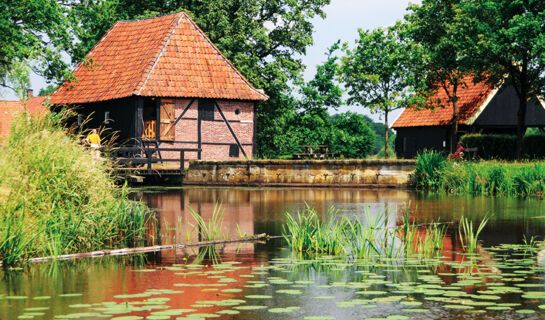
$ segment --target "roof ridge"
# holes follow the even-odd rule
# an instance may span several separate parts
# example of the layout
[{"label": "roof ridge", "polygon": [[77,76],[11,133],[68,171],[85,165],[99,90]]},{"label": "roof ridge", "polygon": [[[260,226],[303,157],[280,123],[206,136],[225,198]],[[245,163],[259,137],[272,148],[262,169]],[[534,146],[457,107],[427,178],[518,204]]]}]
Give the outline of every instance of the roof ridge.
[{"label": "roof ridge", "polygon": [[181,10],[183,11],[180,11],[169,13],[164,14],[152,17],[143,18],[139,19],[125,20],[119,20],[116,22],[123,23],[138,22],[142,21],[151,20],[158,18],[160,18],[172,15],[176,15],[181,13],[185,14],[185,11]]},{"label": "roof ridge", "polygon": [[139,95],[147,83],[154,69],[161,57],[168,45],[173,35],[180,23],[182,19],[185,15],[185,11],[181,11],[174,14],[176,15],[180,14],[180,16],[177,20],[176,25],[172,29],[170,33],[167,33],[168,36],[165,36],[165,40],[159,53],[154,59],[153,65],[150,68],[148,72],[144,72],[145,78],[141,80],[135,89],[133,94]]},{"label": "roof ridge", "polygon": [[183,16],[187,17],[186,18],[195,29],[216,52],[216,53],[220,55],[223,61],[226,62],[229,67],[233,70],[250,89],[259,95],[263,97],[268,99],[269,97],[265,94],[254,87],[238,70],[222,53],[208,37],[192,19],[184,12]]}]

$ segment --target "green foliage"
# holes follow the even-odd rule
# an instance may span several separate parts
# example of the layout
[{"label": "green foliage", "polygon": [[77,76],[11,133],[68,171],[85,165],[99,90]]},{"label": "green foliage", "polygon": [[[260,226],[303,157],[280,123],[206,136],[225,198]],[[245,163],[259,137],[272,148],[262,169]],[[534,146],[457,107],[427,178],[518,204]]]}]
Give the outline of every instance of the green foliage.
[{"label": "green foliage", "polygon": [[93,159],[90,153],[73,138],[66,135],[59,125],[59,117],[54,115],[42,116],[29,116],[24,114],[15,120],[8,142],[1,150],[5,156],[0,160],[0,253],[5,264],[9,264],[28,257],[74,253],[131,245],[136,241],[143,238],[146,227],[152,218],[152,212],[143,204],[129,200],[126,188],[116,187],[109,175],[111,168],[109,164],[101,160]]},{"label": "green foliage", "polygon": [[61,51],[69,46],[72,40],[68,30],[70,29],[66,14],[67,9],[59,1],[51,0],[11,0],[2,2],[0,6],[0,34],[2,34],[0,45],[0,79],[2,79],[2,85],[7,85],[6,76],[12,69],[14,63],[35,59],[41,63],[34,68],[49,79],[59,79],[63,77],[67,66],[62,60]]},{"label": "green foliage", "polygon": [[327,140],[333,147],[333,151],[341,154],[346,158],[364,158],[368,155],[372,154],[374,145],[376,140],[376,135],[363,115],[356,113],[348,112],[332,116],[332,126],[329,138]]},{"label": "green foliage", "polygon": [[296,216],[286,213],[286,222],[283,226],[283,236],[292,251],[303,255],[338,255],[361,259],[370,259],[382,257],[392,258],[417,254],[426,257],[433,257],[443,254],[443,240],[445,233],[444,226],[434,223],[425,228],[420,227],[410,223],[408,210],[404,216],[404,224],[398,227],[392,228],[385,227],[392,218],[390,211],[386,208],[375,215],[371,214],[369,210],[365,210],[364,219],[342,215],[332,207],[327,212],[321,220],[315,210],[307,206],[301,212],[297,212]]},{"label": "green foliage", "polygon": [[445,160],[439,164],[433,164],[437,161],[428,159],[430,155],[421,154],[417,159],[414,183],[416,187],[430,191],[460,194],[510,196],[524,197],[529,196],[538,196],[542,197],[545,193],[545,162],[529,162],[513,163],[493,161],[484,161],[476,162],[462,161],[458,162]]},{"label": "green foliage", "polygon": [[473,134],[462,136],[461,141],[465,148],[478,148],[478,157],[482,159],[499,159],[509,160],[515,158],[515,152],[516,137],[512,135],[493,135]]},{"label": "green foliage", "polygon": [[[472,134],[462,136],[461,140],[466,148],[478,148],[478,157],[482,159],[512,160],[516,158],[516,136],[512,135],[494,135]],[[545,159],[545,135],[535,134],[537,135],[525,135],[523,142],[523,156],[528,159]]]},{"label": "green foliage", "polygon": [[416,160],[414,182],[417,188],[422,189],[429,189],[434,190],[442,187],[444,183],[443,171],[447,164],[447,160],[444,154],[433,150],[429,151],[425,150],[418,154]]},{"label": "green foliage", "polygon": [[[356,41],[355,47],[351,49],[345,44],[345,55],[342,59],[341,78],[348,90],[349,97],[348,102],[368,108],[373,112],[384,115],[385,127],[389,127],[388,120],[389,113],[395,110],[413,104],[418,97],[413,89],[418,81],[418,76],[415,70],[420,60],[420,50],[402,36],[405,25],[399,23],[395,26],[386,29],[380,28],[371,31],[359,30],[359,37]],[[386,149],[385,156],[388,156],[388,139],[386,131],[384,143]]]},{"label": "green foliage", "polygon": [[41,88],[38,94],[38,96],[44,96],[52,94],[58,87],[59,86],[52,84],[50,84],[44,88]]},{"label": "green foliage", "polygon": [[522,157],[523,138],[526,128],[525,120],[526,116],[527,102],[536,95],[543,95],[545,91],[545,31],[545,2],[540,0],[517,1],[507,0],[471,0],[461,2],[461,7],[456,20],[460,26],[458,40],[463,42],[464,50],[470,68],[491,84],[497,85],[505,82],[512,85],[516,91],[519,98],[516,150],[517,159]]}]

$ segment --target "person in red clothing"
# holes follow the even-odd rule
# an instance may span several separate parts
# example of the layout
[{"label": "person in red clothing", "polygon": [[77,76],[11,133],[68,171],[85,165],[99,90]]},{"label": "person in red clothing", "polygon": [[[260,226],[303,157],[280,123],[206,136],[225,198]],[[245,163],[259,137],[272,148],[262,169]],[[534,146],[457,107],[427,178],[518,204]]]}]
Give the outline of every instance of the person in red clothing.
[{"label": "person in red clothing", "polygon": [[458,149],[452,154],[450,156],[451,159],[457,159],[457,160],[462,158],[463,157],[463,153],[465,150],[462,144],[462,142],[458,142]]}]

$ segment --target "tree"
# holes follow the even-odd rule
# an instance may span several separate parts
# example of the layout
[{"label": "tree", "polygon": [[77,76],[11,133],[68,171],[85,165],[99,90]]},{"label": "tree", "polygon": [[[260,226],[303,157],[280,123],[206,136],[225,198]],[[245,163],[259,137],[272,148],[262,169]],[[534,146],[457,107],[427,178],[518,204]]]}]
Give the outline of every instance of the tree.
[{"label": "tree", "polygon": [[70,53],[74,61],[81,61],[86,53],[92,48],[114,22],[121,19],[132,19],[144,16],[155,16],[184,9],[190,15],[222,52],[255,87],[266,90],[270,100],[259,104],[256,111],[258,153],[262,156],[276,156],[283,147],[282,136],[285,132],[289,116],[296,107],[290,96],[289,83],[299,78],[304,67],[300,57],[313,42],[312,36],[313,28],[311,21],[315,16],[324,16],[323,8],[331,0],[307,0],[303,1],[281,0],[240,0],[228,1],[206,0],[199,1],[185,0],[170,1],[162,0],[81,0],[74,8],[71,16],[77,37],[80,41]]},{"label": "tree", "polygon": [[451,154],[456,150],[457,142],[459,112],[458,103],[458,90],[466,85],[467,75],[471,73],[462,55],[463,47],[460,38],[460,27],[457,23],[457,11],[461,0],[425,0],[419,5],[413,4],[407,8],[413,12],[405,17],[410,26],[410,34],[413,40],[419,43],[424,48],[426,55],[422,70],[426,82],[421,82],[422,87],[418,91],[428,93],[443,90],[448,98],[448,101],[429,101],[428,106],[433,107],[451,104],[453,111],[451,123],[450,146]]},{"label": "tree", "polygon": [[334,151],[341,154],[347,158],[363,158],[372,153],[376,137],[367,120],[362,114],[347,112],[332,116],[332,127],[330,139],[328,139],[334,147]]},{"label": "tree", "polygon": [[36,64],[34,70],[48,79],[59,79],[66,76],[67,64],[62,61],[61,51],[67,48],[71,42],[71,38],[68,32],[69,28],[65,13],[66,9],[59,2],[52,0],[2,0],[0,4],[0,57],[0,86],[7,86],[7,77],[15,63],[19,63],[33,59],[39,60],[41,64]]},{"label": "tree", "polygon": [[503,0],[469,0],[463,2],[458,18],[459,23],[463,26],[464,33],[460,38],[463,42],[466,54],[474,71],[489,83],[496,86],[506,82],[512,85],[516,91],[519,99],[519,106],[517,114],[517,130],[516,153],[518,159],[522,156],[523,140],[526,129],[525,121],[528,101],[537,95],[545,95],[545,2],[541,0],[527,0],[523,1]]},{"label": "tree", "polygon": [[415,94],[414,88],[418,78],[413,69],[418,65],[421,53],[410,41],[405,41],[401,36],[401,31],[407,26],[397,23],[396,26],[388,28],[379,28],[371,31],[359,30],[359,37],[354,48],[350,50],[345,43],[345,56],[341,58],[342,63],[341,72],[342,81],[348,89],[348,103],[353,103],[368,108],[374,113],[380,113],[384,114],[385,136],[384,142],[385,150],[385,157],[389,156],[388,143],[388,132],[389,126],[388,117],[390,112],[416,103],[419,96]]}]

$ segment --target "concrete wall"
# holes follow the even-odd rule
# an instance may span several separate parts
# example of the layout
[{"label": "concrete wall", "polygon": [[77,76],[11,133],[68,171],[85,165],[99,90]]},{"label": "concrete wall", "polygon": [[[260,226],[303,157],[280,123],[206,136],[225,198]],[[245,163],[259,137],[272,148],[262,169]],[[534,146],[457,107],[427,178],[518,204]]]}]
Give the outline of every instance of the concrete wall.
[{"label": "concrete wall", "polygon": [[356,187],[360,186],[377,187],[408,187],[410,175],[414,170],[414,160],[258,160],[256,161],[191,161],[189,168],[183,183],[190,185],[219,185],[268,186],[339,186]]}]

